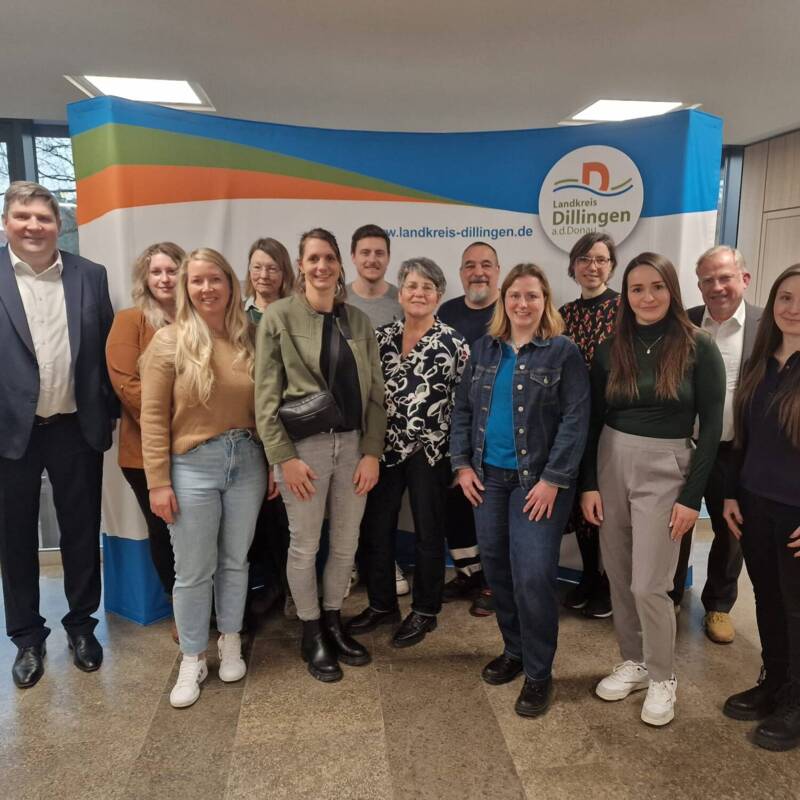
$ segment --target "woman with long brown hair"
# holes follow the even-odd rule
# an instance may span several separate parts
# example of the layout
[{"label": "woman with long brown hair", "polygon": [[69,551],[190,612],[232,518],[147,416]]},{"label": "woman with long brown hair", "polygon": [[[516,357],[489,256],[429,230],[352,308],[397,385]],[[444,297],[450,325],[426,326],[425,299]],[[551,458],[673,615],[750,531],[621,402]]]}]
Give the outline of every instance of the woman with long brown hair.
[{"label": "woman with long brown hair", "polygon": [[[599,526],[603,561],[610,583],[615,629],[623,661],[596,686],[596,694],[606,701],[620,700],[637,690],[648,689],[641,716],[648,725],[665,725],[673,719],[677,682],[674,671],[675,614],[669,595],[680,549],[680,540],[698,518],[702,495],[720,438],[725,389],[724,362],[713,340],[692,325],[683,307],[677,272],[669,259],[646,251],[629,262],[623,277],[620,307],[615,335],[597,348],[591,368],[592,422],[584,460],[582,510],[587,521]],[[691,438],[696,417],[700,419],[696,449]]]},{"label": "woman with long brown hair", "polygon": [[773,284],[760,322],[751,357],[747,363],[735,398],[735,465],[729,474],[723,513],[731,531],[741,542],[744,558],[755,592],[757,622],[762,646],[763,668],[757,686],[728,698],[723,709],[726,715],[740,720],[763,720],[755,730],[755,744],[770,750],[788,750],[800,745],[800,263],[787,268]]}]

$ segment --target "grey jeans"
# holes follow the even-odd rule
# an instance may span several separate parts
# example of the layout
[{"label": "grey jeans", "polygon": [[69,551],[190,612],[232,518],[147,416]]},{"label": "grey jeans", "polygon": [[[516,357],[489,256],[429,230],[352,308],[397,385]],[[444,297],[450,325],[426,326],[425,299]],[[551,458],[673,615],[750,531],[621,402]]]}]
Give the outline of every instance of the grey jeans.
[{"label": "grey jeans", "polygon": [[600,530],[600,543],[604,567],[609,579],[615,630],[623,660],[645,662],[652,680],[663,681],[672,677],[676,627],[674,607],[668,593],[672,588],[681,543],[670,538],[669,522],[673,506],[684,484],[689,469],[693,448],[689,439],[663,439],[631,435],[605,427],[601,434],[598,451],[598,484],[603,503],[604,520]]},{"label": "grey jeans", "polygon": [[356,431],[342,433],[321,433],[295,443],[298,457],[310,467],[318,477],[314,482],[315,493],[309,500],[300,500],[285,486],[281,464],[275,465],[275,477],[286,508],[290,531],[290,541],[287,565],[287,578],[300,620],[317,620],[320,615],[316,575],[316,560],[326,506],[329,513],[329,552],[323,575],[323,609],[339,610],[348,587],[358,542],[360,524],[367,498],[356,494],[352,477],[362,456],[359,446],[360,433]]}]

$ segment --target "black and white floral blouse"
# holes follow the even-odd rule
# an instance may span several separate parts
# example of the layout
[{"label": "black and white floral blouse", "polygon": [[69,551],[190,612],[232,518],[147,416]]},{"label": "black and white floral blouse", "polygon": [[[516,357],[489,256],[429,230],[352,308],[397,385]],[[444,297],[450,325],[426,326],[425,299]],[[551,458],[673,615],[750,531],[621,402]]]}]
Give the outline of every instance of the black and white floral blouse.
[{"label": "black and white floral blouse", "polygon": [[380,327],[376,331],[385,386],[387,425],[385,448],[382,459],[386,466],[391,467],[401,463],[422,447],[431,467],[447,454],[451,412],[453,407],[455,388],[460,378],[469,355],[469,348],[465,340],[452,328],[435,318],[433,325],[406,356],[402,355],[404,320],[399,320]]}]

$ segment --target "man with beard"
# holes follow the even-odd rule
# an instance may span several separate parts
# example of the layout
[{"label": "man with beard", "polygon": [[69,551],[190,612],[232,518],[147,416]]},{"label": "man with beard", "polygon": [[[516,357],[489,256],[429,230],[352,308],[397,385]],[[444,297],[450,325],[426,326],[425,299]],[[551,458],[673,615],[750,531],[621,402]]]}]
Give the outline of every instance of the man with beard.
[{"label": "man with beard", "polygon": [[[453,328],[466,339],[470,346],[486,333],[497,300],[500,269],[496,249],[485,242],[477,241],[469,245],[462,254],[460,276],[465,294],[443,303],[438,312],[440,320]],[[447,508],[447,542],[456,570],[456,577],[445,585],[443,598],[445,602],[465,597],[474,597],[470,612],[475,616],[490,616],[494,611],[491,591],[485,583],[479,556],[472,509],[458,485],[448,489]]]}]

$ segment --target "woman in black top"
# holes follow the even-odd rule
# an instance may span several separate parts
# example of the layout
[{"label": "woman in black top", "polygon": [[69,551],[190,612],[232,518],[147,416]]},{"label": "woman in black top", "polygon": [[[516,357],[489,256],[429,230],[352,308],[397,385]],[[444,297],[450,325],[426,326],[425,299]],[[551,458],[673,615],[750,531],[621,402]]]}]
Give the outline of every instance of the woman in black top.
[{"label": "woman in black top", "polygon": [[[648,689],[641,716],[645,723],[662,726],[673,719],[677,684],[674,672],[675,615],[670,597],[682,537],[698,518],[702,495],[720,440],[725,389],[725,365],[713,339],[693,326],[684,311],[676,269],[664,256],[645,252],[633,259],[625,269],[617,327],[614,336],[596,348],[591,370],[592,420],[584,461],[582,508],[585,519],[599,526],[603,562],[609,578],[616,633],[623,662],[596,686],[596,695],[607,701],[621,700],[634,691]],[[696,417],[700,422],[696,450],[691,439]]]},{"label": "woman in black top", "polygon": [[[576,343],[589,369],[596,347],[613,334],[619,303],[619,293],[609,288],[607,284],[617,264],[615,243],[607,233],[591,232],[581,237],[570,250],[568,273],[581,288],[581,297],[562,306],[559,310],[565,324],[564,333]],[[580,510],[580,497],[576,496],[575,504],[566,531],[575,533],[582,560],[582,573],[580,582],[567,594],[563,604],[568,608],[581,609],[587,618],[605,618],[611,616],[612,610],[607,576],[599,570],[599,532],[597,527],[586,520]]]},{"label": "woman in black top", "polygon": [[762,646],[763,668],[757,686],[727,699],[723,712],[734,719],[763,720],[753,736],[757,745],[772,750],[788,750],[800,744],[800,263],[784,271],[773,284],[759,326],[751,358],[747,363],[735,397],[735,462],[728,481],[723,514],[733,534],[741,540],[744,558],[755,592],[757,622]]}]

